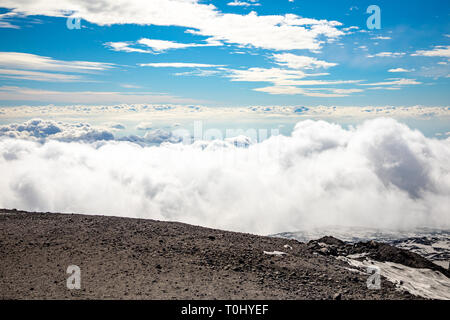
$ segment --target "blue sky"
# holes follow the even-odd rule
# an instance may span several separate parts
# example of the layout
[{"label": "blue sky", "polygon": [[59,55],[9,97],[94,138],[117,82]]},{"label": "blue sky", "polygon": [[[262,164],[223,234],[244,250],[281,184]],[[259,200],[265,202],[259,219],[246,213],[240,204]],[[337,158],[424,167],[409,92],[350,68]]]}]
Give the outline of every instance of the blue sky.
[{"label": "blue sky", "polygon": [[[114,6],[105,1],[97,1],[98,9],[85,1],[18,1],[0,0],[0,105],[85,104],[148,103],[196,104],[212,106],[280,105],[399,106],[447,106],[449,101],[450,47],[450,3],[446,1],[310,1],[290,0],[269,1],[263,0],[241,1],[172,1],[168,0],[138,1],[114,1]],[[381,10],[381,29],[369,30],[366,24],[368,18],[367,7],[375,3]],[[68,29],[67,18],[70,14],[80,18],[81,29]]]}]

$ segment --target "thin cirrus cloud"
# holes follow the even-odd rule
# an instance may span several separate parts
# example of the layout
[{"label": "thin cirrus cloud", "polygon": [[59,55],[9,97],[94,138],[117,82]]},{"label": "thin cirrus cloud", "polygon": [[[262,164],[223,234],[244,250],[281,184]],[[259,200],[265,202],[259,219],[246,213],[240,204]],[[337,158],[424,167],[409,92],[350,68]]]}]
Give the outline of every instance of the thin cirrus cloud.
[{"label": "thin cirrus cloud", "polygon": [[8,19],[16,15],[13,13],[8,12],[6,13],[0,14],[0,28],[19,29],[20,29],[20,27],[11,23]]},{"label": "thin cirrus cloud", "polygon": [[84,73],[96,71],[100,71],[112,68],[114,64],[109,63],[85,61],[69,61],[57,60],[50,57],[42,56],[28,53],[14,52],[0,52],[0,68],[9,68],[22,69],[37,70],[54,71],[71,72]]},{"label": "thin cirrus cloud", "polygon": [[413,70],[410,70],[402,68],[391,68],[393,69],[389,69],[388,72],[395,73],[399,73],[410,72]]},{"label": "thin cirrus cloud", "polygon": [[71,103],[102,104],[131,103],[202,103],[205,101],[191,99],[187,99],[160,93],[144,92],[135,92],[131,93],[125,92],[103,91],[66,91],[46,90],[29,88],[12,86],[0,86],[0,100],[9,101],[38,101],[50,103]]},{"label": "thin cirrus cloud", "polygon": [[396,58],[401,57],[407,54],[403,52],[391,52],[387,51],[385,52],[380,52],[375,54],[371,54],[367,55],[368,58],[381,57],[385,57]]},{"label": "thin cirrus cloud", "polygon": [[450,46],[436,46],[431,50],[419,50],[412,54],[410,55],[413,56],[418,56],[437,57],[441,57],[450,58]]},{"label": "thin cirrus cloud", "polygon": [[319,88],[307,89],[299,87],[293,86],[268,86],[270,87],[256,88],[255,87],[254,91],[264,92],[269,94],[278,95],[295,95],[300,94],[305,96],[314,97],[330,98],[337,97],[345,97],[352,93],[357,93],[365,91],[361,89],[349,89],[327,88]]},{"label": "thin cirrus cloud", "polygon": [[289,53],[284,53],[282,54],[273,54],[273,58],[277,64],[287,67],[291,69],[308,69],[323,68],[327,68],[332,67],[337,65],[337,63],[332,63],[324,61],[319,60],[313,57],[305,56],[301,56]]},{"label": "thin cirrus cloud", "polygon": [[226,4],[229,6],[239,6],[243,7],[256,6],[261,6],[261,4],[257,1],[259,0],[253,0],[243,1],[235,0]]},{"label": "thin cirrus cloud", "polygon": [[332,97],[345,97],[352,93],[362,92],[362,89],[328,88],[321,88],[307,89],[298,86],[332,85],[357,83],[362,80],[301,80],[306,77],[328,75],[328,73],[319,72],[317,73],[307,73],[306,70],[325,69],[338,65],[337,63],[327,62],[313,57],[296,55],[289,53],[284,53],[280,54],[273,54],[272,57],[276,64],[286,68],[262,68],[234,69],[228,70],[227,76],[233,81],[258,82],[272,82],[272,86],[257,88],[252,90],[262,92],[274,95],[302,95],[306,96],[327,98]]},{"label": "thin cirrus cloud", "polygon": [[205,64],[201,63],[194,63],[174,62],[169,62],[167,63],[145,63],[139,64],[139,66],[146,67],[168,68],[206,68],[223,67],[224,65]]},{"label": "thin cirrus cloud", "polygon": [[274,54],[270,57],[276,62],[275,63],[285,68],[262,68],[256,67],[244,69],[239,69],[227,68],[223,65],[218,65],[195,63],[174,62],[168,63],[151,63],[139,64],[140,66],[174,68],[213,68],[213,70],[199,70],[177,73],[174,75],[181,76],[203,76],[220,75],[229,79],[233,82],[271,82],[273,86],[254,89],[255,91],[281,95],[290,95],[299,94],[314,97],[344,97],[350,94],[364,91],[361,89],[337,89],[327,88],[305,89],[297,86],[333,85],[357,83],[362,80],[300,80],[306,77],[328,75],[328,73],[321,72],[313,73],[307,73],[306,70],[325,69],[338,65],[337,64],[317,59],[313,57],[296,55],[289,53],[282,54]]},{"label": "thin cirrus cloud", "polygon": [[74,75],[55,73],[42,72],[25,70],[0,69],[0,78],[16,79],[37,81],[58,82],[86,81],[82,79],[79,75]]},{"label": "thin cirrus cloud", "polygon": [[49,57],[26,53],[16,52],[0,52],[0,78],[16,79],[36,81],[55,82],[92,81],[85,78],[79,74],[93,73],[113,68],[114,64],[108,63],[85,61],[69,61],[57,60]]},{"label": "thin cirrus cloud", "polygon": [[214,5],[200,3],[196,0],[188,1],[166,0],[141,1],[119,0],[115,1],[113,6],[106,0],[97,1],[97,6],[93,7],[90,1],[86,0],[75,3],[70,0],[51,1],[37,0],[32,2],[24,0],[3,0],[1,5],[5,8],[12,9],[14,13],[19,13],[27,15],[40,15],[58,17],[66,17],[65,12],[73,12],[77,16],[91,23],[99,25],[128,24],[168,26],[178,26],[188,28],[187,32],[193,34],[207,37],[208,41],[241,45],[274,50],[292,50],[297,49],[316,50],[320,49],[324,41],[332,41],[344,35],[345,31],[339,30],[343,23],[336,21],[320,20],[308,18],[303,18],[294,14],[276,15],[258,15],[255,11],[245,15],[222,13]]},{"label": "thin cirrus cloud", "polygon": [[[168,50],[177,49],[183,49],[191,47],[196,47],[215,46],[219,44],[213,42],[207,43],[181,43],[172,41],[153,39],[143,38],[135,42],[108,42],[104,45],[115,51],[130,52],[145,53],[149,53],[156,54],[164,52]],[[142,47],[136,47],[140,45]]]},{"label": "thin cirrus cloud", "polygon": [[408,85],[418,85],[423,83],[416,80],[416,79],[396,78],[391,78],[386,80],[389,80],[387,81],[378,82],[372,83],[362,83],[358,85],[369,86],[386,86],[395,85],[399,86]]}]

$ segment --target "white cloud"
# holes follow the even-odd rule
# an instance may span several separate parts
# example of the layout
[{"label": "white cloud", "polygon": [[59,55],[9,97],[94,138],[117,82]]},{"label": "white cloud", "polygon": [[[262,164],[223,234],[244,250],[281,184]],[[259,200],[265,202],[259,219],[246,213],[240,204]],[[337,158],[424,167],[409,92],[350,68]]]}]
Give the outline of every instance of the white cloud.
[{"label": "white cloud", "polygon": [[108,42],[104,45],[115,51],[119,51],[131,53],[135,52],[138,53],[153,53],[153,51],[146,49],[144,49],[132,47],[133,43],[131,42]]},{"label": "white cloud", "polygon": [[271,94],[275,94],[292,95],[300,94],[305,96],[316,97],[322,97],[326,98],[331,97],[343,97],[347,96],[352,93],[356,93],[364,91],[361,89],[350,89],[328,88],[320,88],[308,89],[292,86],[268,86],[270,87],[257,88],[253,90],[257,91],[264,92]]},{"label": "white cloud", "polygon": [[401,90],[401,87],[395,86],[392,87],[388,86],[376,86],[374,87],[370,87],[366,89],[371,90]]},{"label": "white cloud", "polygon": [[137,85],[131,84],[121,84],[120,86],[124,88],[133,89],[137,89],[142,87]]},{"label": "white cloud", "polygon": [[174,73],[174,75],[179,76],[193,76],[206,77],[220,74],[223,72],[219,70],[197,69],[192,71],[180,72]]},{"label": "white cloud", "polygon": [[154,125],[150,122],[143,122],[139,123],[136,127],[137,130],[151,130],[153,126]]},{"label": "white cloud", "polygon": [[2,7],[12,9],[14,13],[20,12],[27,15],[41,15],[59,17],[65,17],[67,12],[75,12],[72,14],[97,25],[130,24],[168,26],[178,26],[188,28],[190,33],[208,37],[210,41],[217,41],[240,45],[279,50],[290,50],[299,49],[316,50],[320,49],[324,41],[330,41],[346,34],[337,28],[343,24],[336,21],[332,21],[303,18],[293,14],[259,16],[254,12],[244,15],[223,13],[211,4],[204,4],[194,0],[160,0],[144,1],[118,0],[113,3],[106,0],[100,0],[95,7],[89,0],[82,0],[75,2],[68,0],[53,1],[39,0],[32,1],[24,0],[2,0]]},{"label": "white cloud", "polygon": [[413,56],[418,56],[437,57],[443,57],[450,58],[450,46],[436,46],[431,50],[419,50],[412,54],[410,55]]},{"label": "white cloud", "polygon": [[5,13],[1,14],[0,15],[0,28],[21,29],[20,28],[20,27],[11,23],[11,22],[7,20],[9,19],[16,15],[16,14],[8,12]]},{"label": "white cloud", "polygon": [[4,137],[24,139],[29,139],[42,142],[50,138],[55,140],[71,142],[72,141],[86,141],[90,142],[104,140],[113,140],[114,138],[113,134],[108,130],[95,128],[86,123],[77,123],[71,124],[49,120],[33,119],[20,124],[15,123],[7,125],[0,126],[0,136]]},{"label": "white cloud", "polygon": [[308,69],[323,68],[327,68],[332,67],[337,65],[337,63],[332,63],[324,61],[319,60],[313,57],[296,55],[289,53],[284,53],[282,54],[273,54],[273,57],[276,63],[280,65],[285,66],[292,69]]},{"label": "white cloud", "polygon": [[139,64],[139,66],[148,67],[176,68],[206,68],[223,67],[223,65],[204,64],[202,63],[193,63],[175,62],[171,62],[169,63],[147,63]]},{"label": "white cloud", "polygon": [[4,21],[0,21],[0,28],[6,28],[15,29],[19,29],[21,28],[17,26],[10,23],[11,22]]},{"label": "white cloud", "polygon": [[407,53],[399,52],[382,52],[375,54],[368,55],[366,56],[370,58],[377,57],[394,57],[394,58],[403,56]]},{"label": "white cloud", "polygon": [[[335,119],[342,118],[361,118],[387,116],[401,118],[413,118],[428,119],[432,117],[441,118],[450,118],[450,106],[424,106],[420,105],[414,106],[335,106],[311,106],[307,107],[271,105],[267,106],[230,107],[208,107],[200,105],[172,104],[127,103],[115,104],[88,105],[82,104],[60,106],[56,105],[0,107],[0,118],[3,122],[8,121],[27,119],[38,117],[55,118],[68,120],[79,119],[90,119],[98,124],[107,121],[124,121],[131,122],[137,125],[142,122],[143,118],[165,123],[169,121],[168,125],[183,122],[215,117],[233,122],[244,117],[248,117],[254,120],[256,115],[263,117],[269,114],[273,115],[280,119],[290,119],[294,116],[299,115],[299,109],[302,116],[313,117],[323,117]],[[388,86],[381,87],[368,87],[364,89],[381,89],[386,90],[392,88]],[[151,129],[151,124],[148,124],[148,129]]]},{"label": "white cloud", "polygon": [[87,72],[100,71],[112,68],[114,64],[109,63],[85,61],[69,61],[57,60],[52,58],[33,54],[16,52],[0,52],[0,68],[10,68],[21,69],[36,70],[55,71],[72,72],[83,73]]},{"label": "white cloud", "polygon": [[118,130],[122,130],[126,129],[126,126],[124,124],[117,122],[108,122],[103,124],[109,129],[117,131]]},{"label": "white cloud", "polygon": [[108,63],[84,61],[69,61],[57,60],[52,58],[33,54],[16,52],[0,52],[0,77],[5,78],[37,81],[56,82],[90,81],[79,75],[69,74],[67,73],[90,73],[107,70],[113,68],[114,64]]},{"label": "white cloud", "polygon": [[280,94],[285,95],[289,95],[304,94],[305,90],[301,88],[293,86],[267,86],[269,87],[255,88],[254,91],[264,92],[266,93],[279,95]]},{"label": "white cloud", "polygon": [[394,69],[389,69],[388,72],[395,73],[411,72],[413,70],[410,70],[402,68],[392,68]]},{"label": "white cloud", "polygon": [[450,227],[448,211],[450,204],[450,139],[441,140],[425,138],[421,133],[391,119],[375,119],[350,130],[322,121],[303,121],[297,124],[291,137],[278,136],[244,148],[235,148],[233,143],[215,142],[190,145],[164,144],[159,147],[141,147],[133,143],[112,141],[92,144],[51,141],[42,144],[16,139],[0,139],[0,207],[42,211],[90,213],[178,221],[217,228],[265,234],[296,230],[306,227],[322,227],[334,225],[404,229],[427,226],[445,228]]},{"label": "white cloud", "polygon": [[269,82],[278,83],[285,80],[295,80],[303,78],[307,76],[303,71],[299,70],[292,70],[276,68],[261,68],[253,67],[255,68],[243,69],[230,69],[228,77],[230,77],[232,82],[233,81],[258,82]]},{"label": "white cloud", "polygon": [[25,70],[3,69],[0,68],[0,78],[6,78],[17,79],[38,81],[59,82],[83,81],[83,78],[78,75],[55,73],[42,72]]},{"label": "white cloud", "polygon": [[173,41],[159,40],[153,39],[143,38],[139,40],[138,39],[138,43],[144,45],[153,49],[154,50],[159,52],[171,49],[181,49],[191,47],[205,46],[205,44],[197,44],[193,43],[189,44],[175,42]]},{"label": "white cloud", "polygon": [[370,38],[373,40],[388,40],[392,39],[391,37],[387,36],[377,36]]},{"label": "white cloud", "polygon": [[262,4],[258,3],[258,0],[249,0],[248,2],[236,0],[235,0],[232,2],[227,3],[228,6],[242,6],[246,7],[253,6],[259,6]]},{"label": "white cloud", "polygon": [[[272,94],[294,95],[297,94],[314,97],[343,97],[349,95],[347,94],[363,91],[360,89],[338,89],[322,88],[306,89],[297,86],[331,85],[357,83],[361,80],[301,80],[302,78],[310,76],[327,75],[322,73],[308,74],[299,69],[288,69],[272,68],[268,69],[264,68],[250,68],[245,70],[231,69],[227,71],[226,77],[231,78],[231,81],[258,82],[270,82],[274,85],[265,87],[252,89],[256,91]],[[303,67],[309,63],[302,63]],[[320,64],[323,62],[317,61],[313,61]]]},{"label": "white cloud", "polygon": [[387,81],[371,83],[362,83],[358,85],[371,86],[383,86],[398,85],[402,86],[403,85],[416,85],[421,84],[423,83],[416,80],[416,79],[396,78],[392,78],[390,79],[386,79],[390,81]]},{"label": "white cloud", "polygon": [[[182,43],[171,41],[154,39],[142,38],[135,42],[109,42],[105,43],[105,45],[115,51],[131,52],[146,53],[160,53],[168,50],[175,49],[183,49],[191,47],[195,47],[216,46],[222,43],[212,41],[207,43]],[[151,49],[144,49],[135,46],[140,45]]]},{"label": "white cloud", "polygon": [[98,104],[131,103],[199,103],[200,101],[187,98],[180,98],[166,94],[147,92],[131,92],[91,91],[65,91],[47,90],[9,86],[0,86],[0,101],[4,100],[15,101],[36,101],[50,103],[75,103]]},{"label": "white cloud", "polygon": [[278,84],[283,85],[308,86],[323,85],[349,84],[358,83],[362,81],[360,80],[282,80],[284,81],[279,81]]}]

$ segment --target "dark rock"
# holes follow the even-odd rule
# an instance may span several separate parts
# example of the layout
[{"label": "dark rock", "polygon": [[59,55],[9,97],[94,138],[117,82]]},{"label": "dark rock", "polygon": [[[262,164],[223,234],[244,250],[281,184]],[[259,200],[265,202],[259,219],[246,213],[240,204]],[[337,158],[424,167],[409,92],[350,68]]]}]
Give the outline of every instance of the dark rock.
[{"label": "dark rock", "polygon": [[336,293],[335,295],[334,293],[333,299],[336,300],[341,300],[342,298],[342,294],[340,293]]}]

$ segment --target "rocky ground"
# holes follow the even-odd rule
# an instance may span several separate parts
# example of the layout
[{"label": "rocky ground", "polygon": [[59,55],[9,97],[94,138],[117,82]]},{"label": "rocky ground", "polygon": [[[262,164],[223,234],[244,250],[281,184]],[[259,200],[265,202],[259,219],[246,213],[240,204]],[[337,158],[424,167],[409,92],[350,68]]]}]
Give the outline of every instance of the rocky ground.
[{"label": "rocky ground", "polygon": [[[0,298],[5,299],[264,299],[417,299],[408,293],[396,290],[394,285],[382,278],[381,290],[369,290],[366,285],[367,275],[350,271],[346,262],[339,260],[332,254],[332,250],[352,250],[335,238],[323,239],[317,242],[303,243],[293,240],[217,230],[179,223],[103,216],[47,213],[30,213],[11,210],[0,210]],[[69,290],[66,286],[66,270],[69,265],[78,265],[81,270],[81,289]],[[374,257],[382,252],[393,253],[383,246],[380,250],[370,246]],[[334,244],[320,245],[323,241]],[[421,263],[428,263],[414,256]]]}]

